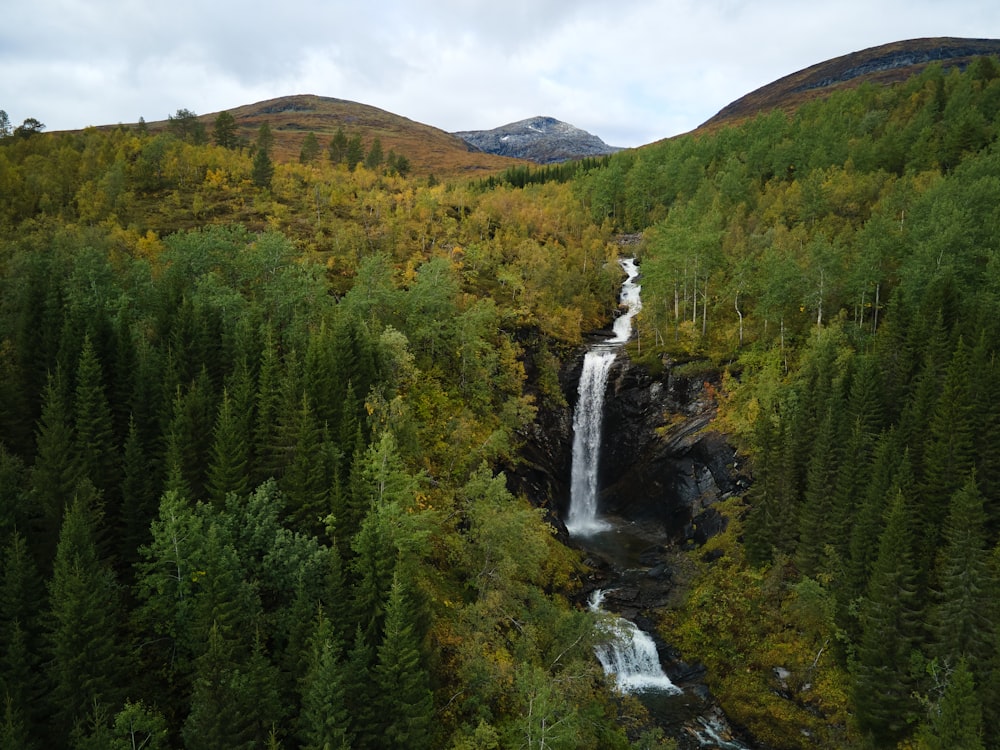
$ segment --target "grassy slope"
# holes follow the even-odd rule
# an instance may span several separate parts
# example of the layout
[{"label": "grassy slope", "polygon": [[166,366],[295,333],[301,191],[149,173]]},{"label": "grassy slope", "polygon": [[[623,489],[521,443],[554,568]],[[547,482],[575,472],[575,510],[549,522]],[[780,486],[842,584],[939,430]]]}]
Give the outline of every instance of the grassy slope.
[{"label": "grassy slope", "polygon": [[[863,83],[889,84],[900,82],[920,72],[933,62],[928,56],[935,56],[943,67],[965,66],[975,57],[981,55],[1000,55],[1000,40],[939,37],[899,41],[851,53],[819,63],[786,76],[756,90],[727,105],[698,129],[714,130],[723,125],[736,123],[775,109],[793,110],[804,103],[838,88],[859,86]],[[894,66],[883,70],[872,70],[887,62],[894,61]]]}]

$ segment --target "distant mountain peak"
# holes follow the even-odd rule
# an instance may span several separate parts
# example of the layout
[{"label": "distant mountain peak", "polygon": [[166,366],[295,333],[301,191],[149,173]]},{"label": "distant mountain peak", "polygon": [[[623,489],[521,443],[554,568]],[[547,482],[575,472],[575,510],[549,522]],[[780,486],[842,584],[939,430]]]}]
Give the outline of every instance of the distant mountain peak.
[{"label": "distant mountain peak", "polygon": [[621,149],[609,145],[593,134],[550,116],[535,116],[490,130],[462,131],[452,133],[474,148],[488,153],[529,160],[543,164],[554,163],[592,156],[600,156],[616,152]]}]

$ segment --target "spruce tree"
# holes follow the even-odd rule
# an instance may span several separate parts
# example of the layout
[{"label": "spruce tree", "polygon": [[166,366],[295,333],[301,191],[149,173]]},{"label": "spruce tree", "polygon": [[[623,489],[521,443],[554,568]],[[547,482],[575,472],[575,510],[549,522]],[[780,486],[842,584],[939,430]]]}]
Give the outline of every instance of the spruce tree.
[{"label": "spruce tree", "polygon": [[212,625],[207,634],[207,644],[203,654],[197,659],[195,675],[190,700],[190,709],[182,729],[185,748],[189,750],[243,750],[252,746],[252,717],[244,715],[237,695],[233,653],[228,640],[217,625]]},{"label": "spruce tree", "polygon": [[61,378],[58,372],[50,377],[45,389],[42,410],[37,429],[35,460],[31,470],[31,496],[33,511],[35,548],[39,561],[48,566],[53,557],[65,507],[71,500],[81,474],[69,413],[62,396]]},{"label": "spruce tree", "polygon": [[[118,497],[118,459],[115,446],[112,414],[106,395],[102,369],[89,336],[84,341],[77,368],[74,407],[74,438],[81,471],[103,495],[106,501]],[[117,518],[117,503],[108,508]]]},{"label": "spruce tree", "polygon": [[942,663],[954,663],[959,659],[965,659],[981,683],[987,678],[983,670],[987,664],[995,637],[996,625],[990,617],[991,592],[985,534],[985,516],[982,496],[977,485],[975,475],[971,473],[962,488],[953,495],[943,531],[944,546],[938,563],[936,576],[938,605],[931,611],[935,651]]},{"label": "spruce tree", "polygon": [[939,702],[931,707],[930,715],[917,734],[920,747],[929,750],[986,750],[983,738],[983,715],[980,701],[968,663],[964,659],[959,661],[950,676],[944,692]]},{"label": "spruce tree", "polygon": [[308,164],[313,162],[319,156],[320,150],[320,146],[318,140],[313,132],[309,132],[305,138],[300,149],[299,160],[301,164]]},{"label": "spruce tree", "polygon": [[28,727],[35,725],[37,710],[42,705],[45,686],[40,668],[41,650],[40,618],[44,603],[39,594],[43,589],[36,567],[28,552],[24,537],[15,530],[4,551],[2,573],[0,580],[0,699],[5,699],[5,709],[13,732],[15,726]]},{"label": "spruce tree", "polygon": [[377,651],[376,681],[379,689],[378,698],[382,720],[382,735],[388,745],[418,749],[430,747],[433,702],[428,673],[421,655],[420,638],[416,628],[413,606],[397,570],[390,590],[386,609],[384,633]]},{"label": "spruce tree", "polygon": [[825,415],[815,439],[807,473],[805,490],[799,517],[799,540],[795,558],[796,565],[803,575],[812,577],[818,572],[827,540],[837,538],[838,532],[842,535],[843,529],[831,528],[832,523],[839,515],[833,504],[835,497],[831,490],[835,485],[839,467],[839,457],[840,431],[836,408],[830,408]]},{"label": "spruce tree", "polygon": [[862,731],[872,737],[879,747],[892,743],[904,736],[916,709],[910,672],[914,655],[923,642],[922,592],[918,588],[913,553],[913,535],[910,527],[912,511],[902,495],[898,493],[890,507],[866,595],[859,607],[860,639],[851,665],[853,698],[858,724]]},{"label": "spruce tree", "polygon": [[99,560],[94,542],[91,511],[76,499],[67,510],[60,535],[52,577],[49,583],[49,607],[45,617],[48,656],[47,673],[52,689],[47,697],[57,731],[65,738],[76,723],[85,718],[94,705],[118,706],[126,683],[121,633],[121,627],[125,619],[121,606],[118,586],[110,569]]},{"label": "spruce tree", "polygon": [[122,500],[118,525],[118,556],[127,571],[139,561],[139,548],[149,542],[149,527],[151,519],[155,516],[157,507],[156,497],[154,493],[154,479],[150,471],[150,461],[141,440],[135,420],[130,418],[128,432],[123,448],[121,496]]},{"label": "spruce tree", "polygon": [[249,436],[241,431],[240,416],[234,410],[234,406],[226,389],[224,388],[213,433],[213,439],[207,475],[207,491],[209,499],[220,509],[225,503],[226,497],[230,492],[242,496],[248,494],[250,487],[248,468],[249,457],[247,440]]},{"label": "spruce tree", "polygon": [[333,624],[320,607],[314,619],[312,635],[309,642],[307,668],[301,682],[301,708],[298,720],[297,735],[306,750],[334,750],[351,747],[352,741],[345,682],[346,666],[343,662],[343,644]]},{"label": "spruce tree", "polygon": [[920,513],[924,528],[922,553],[927,561],[932,560],[939,543],[941,531],[951,495],[960,488],[975,465],[976,446],[974,406],[971,401],[970,384],[972,379],[970,351],[960,339],[946,371],[938,401],[931,420],[924,455],[922,493]]}]

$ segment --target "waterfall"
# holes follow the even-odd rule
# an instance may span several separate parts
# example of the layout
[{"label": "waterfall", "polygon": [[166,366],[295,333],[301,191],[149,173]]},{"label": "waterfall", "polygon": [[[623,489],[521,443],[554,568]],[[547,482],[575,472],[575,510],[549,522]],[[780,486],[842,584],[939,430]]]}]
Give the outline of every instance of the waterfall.
[{"label": "waterfall", "polygon": [[[662,670],[655,644],[651,637],[629,620],[611,615],[606,615],[609,619],[601,623],[600,628],[608,640],[594,649],[606,674],[614,676],[618,688],[624,693],[634,693],[652,690],[673,693],[682,692]],[[591,596],[590,605],[591,611],[600,612],[604,594],[603,590],[596,590]]]},{"label": "waterfall", "polygon": [[619,261],[627,276],[620,294],[620,302],[626,311],[614,321],[613,337],[593,346],[585,355],[578,390],[578,397],[573,420],[574,441],[572,450],[571,495],[566,527],[571,534],[585,536],[607,529],[608,525],[597,518],[598,470],[602,433],[604,396],[611,366],[621,347],[631,338],[632,320],[641,308],[640,293],[641,288],[635,281],[639,273],[633,258],[626,258]]}]

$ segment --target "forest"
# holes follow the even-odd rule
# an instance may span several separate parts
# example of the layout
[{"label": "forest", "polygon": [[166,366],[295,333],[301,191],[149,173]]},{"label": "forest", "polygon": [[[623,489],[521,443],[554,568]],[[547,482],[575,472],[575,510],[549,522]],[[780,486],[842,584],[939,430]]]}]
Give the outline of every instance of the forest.
[{"label": "forest", "polygon": [[341,160],[321,144],[294,162],[271,161],[265,127],[252,145],[144,124],[59,133],[20,128],[0,139],[0,748],[670,748],[636,703],[615,694],[593,655],[595,616],[573,602],[586,566],[554,533],[546,499],[514,495],[505,478],[538,411],[565,405],[560,369],[616,311],[618,233],[638,234],[644,304],[629,354],[656,374],[677,362],[721,373],[718,423],[748,462],[753,480],[746,496],[725,501],[729,529],[689,556],[694,571],[682,601],[659,614],[662,638],[708,666],[710,686],[731,716],[765,748],[1000,748],[1000,328],[1000,154],[997,149],[1000,62],[982,57],[964,71],[935,67],[893,87],[865,85],[714,131],[694,133],[565,169],[513,170],[490,180],[410,174],[400,157]]}]

